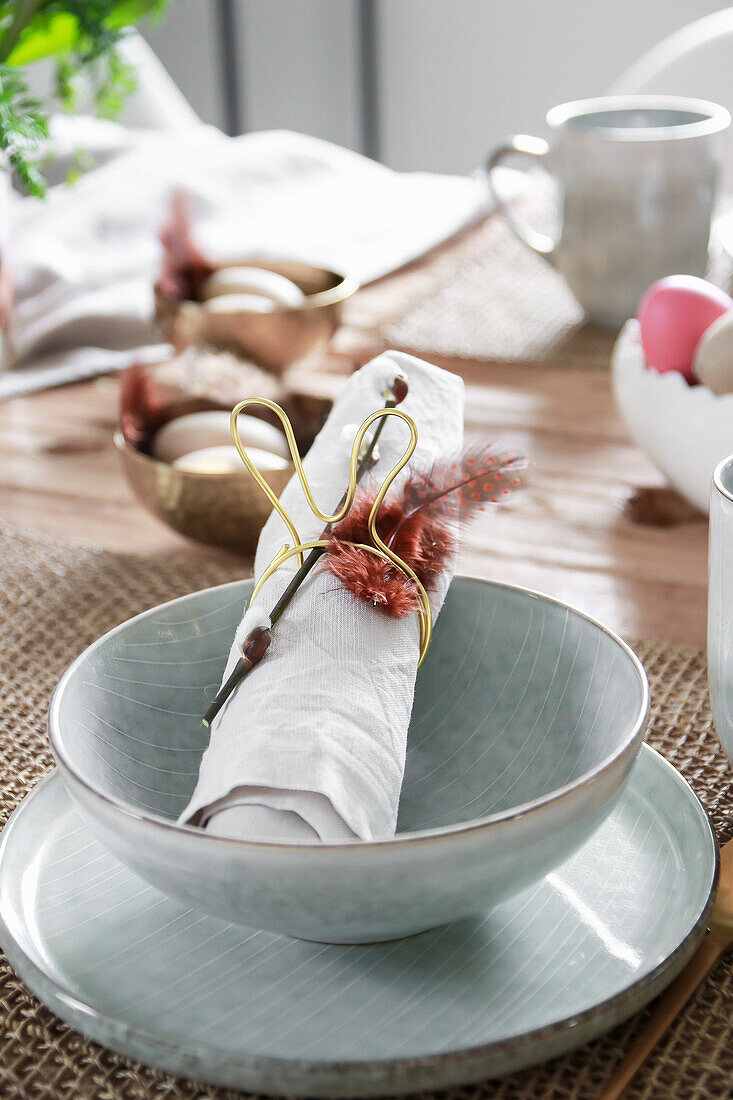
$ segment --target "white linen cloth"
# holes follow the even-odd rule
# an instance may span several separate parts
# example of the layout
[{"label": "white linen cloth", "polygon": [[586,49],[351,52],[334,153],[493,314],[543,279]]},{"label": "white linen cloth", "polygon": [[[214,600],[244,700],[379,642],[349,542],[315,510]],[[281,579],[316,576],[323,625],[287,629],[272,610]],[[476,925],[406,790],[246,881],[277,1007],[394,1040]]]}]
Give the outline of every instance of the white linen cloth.
[{"label": "white linen cloth", "polygon": [[[57,121],[53,146],[59,152],[53,179],[64,179],[63,167],[77,146],[99,152],[100,164],[71,185],[56,183],[44,201],[14,198],[8,254],[17,298],[10,336],[12,363],[44,369],[47,382],[84,376],[136,360],[163,357],[167,350],[153,321],[153,286],[159,270],[160,246],[157,237],[173,188],[187,195],[197,243],[216,260],[235,260],[254,254],[293,258],[326,266],[367,283],[405,264],[479,218],[488,208],[487,187],[480,179],[416,173],[400,174],[355,153],[311,137],[280,131],[253,133],[232,139],[204,124],[187,132],[125,131],[122,127],[77,118]],[[21,372],[0,376],[0,398],[24,388]]]},{"label": "white linen cloth", "polygon": [[[273,629],[271,645],[261,663],[240,684],[212,723],[210,742],[201,763],[197,787],[180,821],[204,824],[217,834],[271,840],[331,841],[357,837],[366,840],[394,835],[419,653],[419,616],[394,619],[351,595],[336,579],[316,566]],[[325,512],[335,509],[348,482],[349,451],[358,426],[384,403],[381,388],[401,371],[406,375],[410,391],[400,408],[414,418],[420,435],[413,461],[424,465],[463,446],[463,382],[456,376],[401,353],[387,352],[364,367],[348,381],[303,463],[316,500]],[[224,675],[226,680],[240,655],[243,640],[265,611],[269,614],[297,568],[294,559],[274,573],[240,623]],[[372,475],[380,484],[405,450],[409,437],[407,426],[394,417],[388,420],[379,439],[379,458]],[[318,537],[324,525],[311,513],[295,477],[280,498],[304,541]],[[261,533],[255,561],[255,577],[259,577],[281,546],[292,539],[275,511]],[[430,594],[434,616],[439,611],[453,575],[452,562]]]}]

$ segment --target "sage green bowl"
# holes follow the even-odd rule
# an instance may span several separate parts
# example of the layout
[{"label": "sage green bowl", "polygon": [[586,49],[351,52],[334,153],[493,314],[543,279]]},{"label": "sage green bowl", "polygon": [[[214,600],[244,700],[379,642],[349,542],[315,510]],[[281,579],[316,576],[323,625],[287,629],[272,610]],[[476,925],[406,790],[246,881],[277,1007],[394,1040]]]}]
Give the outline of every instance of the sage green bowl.
[{"label": "sage green bowl", "polygon": [[397,835],[384,841],[299,845],[229,840],[174,823],[190,798],[208,736],[199,719],[218,687],[231,639],[253,582],[244,581],[205,590],[155,608],[114,629],[87,649],[64,674],[53,697],[49,718],[50,742],[69,792],[97,836],[124,863],[167,894],[228,921],[306,939],[348,943],[377,941],[399,937],[475,914],[523,890],[577,850],[611,811],[636,759],[648,716],[648,686],[642,666],[627,645],[602,626],[557,600],[523,589],[467,578],[455,578],[437,623],[433,643],[418,677]]}]

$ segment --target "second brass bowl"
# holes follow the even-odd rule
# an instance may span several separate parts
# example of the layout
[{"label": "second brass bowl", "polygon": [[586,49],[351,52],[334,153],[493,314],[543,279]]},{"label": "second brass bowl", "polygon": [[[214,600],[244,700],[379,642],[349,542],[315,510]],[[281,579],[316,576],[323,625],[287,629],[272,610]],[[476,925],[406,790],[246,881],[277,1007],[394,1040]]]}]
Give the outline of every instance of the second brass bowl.
[{"label": "second brass bowl", "polygon": [[156,313],[166,335],[179,352],[192,344],[202,344],[233,351],[278,374],[328,342],[340,326],[345,301],[357,290],[358,284],[354,279],[320,267],[294,261],[248,258],[221,264],[222,268],[243,265],[269,270],[288,278],[298,286],[306,297],[305,302],[297,307],[278,307],[268,312],[242,311],[226,314],[209,313],[200,302],[191,300],[173,301],[156,290]]}]

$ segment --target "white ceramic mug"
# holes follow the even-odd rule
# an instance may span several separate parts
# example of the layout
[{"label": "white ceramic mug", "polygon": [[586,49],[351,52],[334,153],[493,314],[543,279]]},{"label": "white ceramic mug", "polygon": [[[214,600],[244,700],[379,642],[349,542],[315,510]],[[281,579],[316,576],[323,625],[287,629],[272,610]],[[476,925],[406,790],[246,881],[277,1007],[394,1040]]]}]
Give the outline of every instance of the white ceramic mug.
[{"label": "white ceramic mug", "polygon": [[[588,99],[556,106],[547,113],[547,123],[554,136],[551,145],[539,138],[519,134],[493,152],[487,163],[489,183],[498,207],[518,237],[557,267],[592,321],[618,329],[636,310],[638,301],[649,285],[666,274],[705,274],[712,217],[723,150],[721,136],[732,120],[726,109],[713,103],[683,97],[638,95]],[[519,156],[548,170],[558,192],[559,226],[556,239],[532,227],[512,210],[498,188],[495,168],[507,159]]]},{"label": "white ceramic mug", "polygon": [[709,549],[708,626],[708,670],[713,716],[718,737],[729,760],[733,763],[733,454],[718,464],[713,474],[710,505]]}]

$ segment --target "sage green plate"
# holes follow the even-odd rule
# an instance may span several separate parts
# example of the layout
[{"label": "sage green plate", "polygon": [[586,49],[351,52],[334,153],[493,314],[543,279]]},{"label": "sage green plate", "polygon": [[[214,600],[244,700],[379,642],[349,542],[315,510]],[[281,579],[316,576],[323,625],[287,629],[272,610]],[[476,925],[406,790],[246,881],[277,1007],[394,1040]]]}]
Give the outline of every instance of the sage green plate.
[{"label": "sage green plate", "polygon": [[675,770],[645,745],[614,811],[579,852],[534,886],[484,915],[397,941],[363,947],[315,944],[228,924],[166,897],[121,864],[94,838],[55,774],[37,786],[10,819],[0,842],[0,940],[13,966],[34,993],[68,1023],[106,1046],[162,1069],[210,1083],[274,1094],[346,1097],[414,1092],[476,1081],[538,1062],[580,1045],[619,1023],[656,995],[682,968],[703,937],[717,875],[717,847],[709,821],[697,798]]}]

